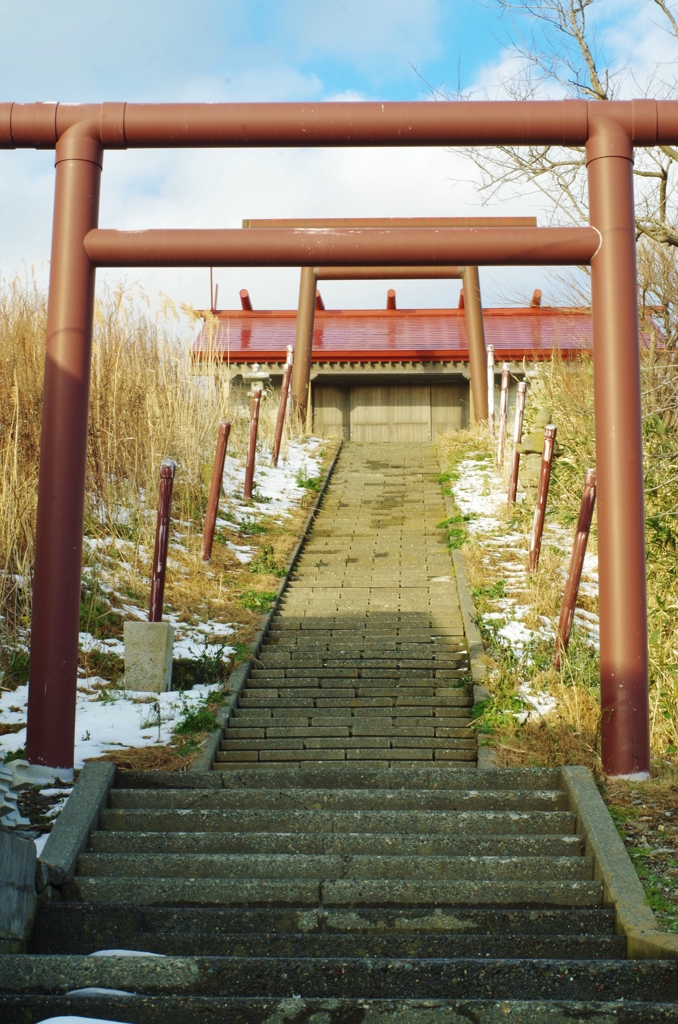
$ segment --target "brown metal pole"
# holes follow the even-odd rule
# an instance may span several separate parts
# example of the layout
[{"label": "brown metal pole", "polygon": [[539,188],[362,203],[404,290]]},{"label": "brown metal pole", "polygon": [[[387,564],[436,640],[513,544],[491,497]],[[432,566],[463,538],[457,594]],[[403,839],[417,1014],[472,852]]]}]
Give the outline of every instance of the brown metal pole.
[{"label": "brown metal pole", "polygon": [[231,426],[229,421],[220,421],[218,428],[217,442],[207,506],[202,543],[202,561],[209,561],[211,557],[218,507],[220,497],[223,484],[223,475],[226,452]]},{"label": "brown metal pole", "polygon": [[252,495],[256,454],[256,448],[260,406],[262,392],[260,388],[255,388],[252,393],[250,417],[250,424],[247,455],[246,460],[244,490],[243,495],[245,499],[251,499]]},{"label": "brown metal pole", "polygon": [[517,446],[520,444],[522,437],[522,429],[525,406],[526,388],[525,382],[520,382],[517,387],[517,391],[514,422],[512,459],[511,470],[509,478],[508,495],[507,503],[511,505],[515,503],[517,490],[519,469],[519,460],[520,454]]},{"label": "brown metal pole", "polygon": [[389,289],[387,292],[386,310],[397,310],[396,298],[396,294],[395,289]]},{"label": "brown metal pole", "polygon": [[596,470],[590,469],[586,474],[578,519],[574,537],[567,579],[562,602],[557,632],[553,664],[556,669],[560,668],[562,655],[566,652],[568,647],[581,578],[596,497]]},{"label": "brown metal pole", "polygon": [[507,425],[508,403],[508,396],[510,376],[510,367],[509,363],[503,362],[502,369],[498,434],[497,464],[500,469],[503,464]]},{"label": "brown metal pole", "polygon": [[175,463],[167,459],[161,464],[157,519],[151,585],[149,616],[149,622],[162,622],[163,606],[167,561],[169,534],[171,519],[171,508],[173,485],[175,473]]},{"label": "brown metal pole", "polygon": [[56,176],[42,418],[32,618],[26,754],[30,762],[70,771],[73,767],[83,531],[88,410],[95,276],[95,268],[84,249],[83,238],[97,224],[103,151],[101,145],[79,128],[63,135],[56,148]]},{"label": "brown metal pole", "polygon": [[[301,422],[305,422],[311,369],[313,332],[314,328],[316,280],[312,267],[306,266],[301,268],[299,299],[296,327],[295,356],[292,374],[292,394],[293,406]],[[260,232],[251,232],[255,238]]]},{"label": "brown metal pole", "polygon": [[601,757],[604,771],[611,776],[649,777],[650,761],[646,585],[641,400],[632,162],[633,154],[630,139],[617,126],[598,116],[586,147],[591,225],[600,232],[600,246],[591,263],[598,528],[601,700]]},{"label": "brown metal pole", "polygon": [[486,357],[487,361],[487,397],[488,413],[487,420],[490,437],[493,437],[494,431],[494,406],[495,376],[494,371],[495,365],[494,350],[494,346],[488,344]]},{"label": "brown metal pole", "polygon": [[486,354],[478,266],[466,266],[463,278],[465,320],[469,354],[469,367],[473,400],[473,415],[476,422],[487,420],[488,414],[487,391],[485,384],[486,376]]},{"label": "brown metal pole", "polygon": [[284,425],[288,402],[289,388],[293,365],[293,355],[294,351],[293,346],[287,345],[287,357],[282,380],[279,405],[278,409],[272,455],[272,466],[277,467],[278,463]]},{"label": "brown metal pole", "polygon": [[555,441],[557,429],[554,425],[549,425],[544,428],[544,443],[534,512],[533,523],[528,559],[528,567],[531,572],[538,568],[549,487]]}]

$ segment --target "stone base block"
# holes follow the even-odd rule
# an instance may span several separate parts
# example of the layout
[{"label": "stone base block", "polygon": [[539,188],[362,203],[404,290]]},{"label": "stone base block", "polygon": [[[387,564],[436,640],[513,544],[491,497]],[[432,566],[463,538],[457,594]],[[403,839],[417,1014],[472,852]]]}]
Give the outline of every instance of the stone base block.
[{"label": "stone base block", "polygon": [[173,652],[174,628],[171,624],[163,622],[143,622],[125,621],[124,628],[125,685],[128,689],[158,692],[170,691],[171,683]]}]

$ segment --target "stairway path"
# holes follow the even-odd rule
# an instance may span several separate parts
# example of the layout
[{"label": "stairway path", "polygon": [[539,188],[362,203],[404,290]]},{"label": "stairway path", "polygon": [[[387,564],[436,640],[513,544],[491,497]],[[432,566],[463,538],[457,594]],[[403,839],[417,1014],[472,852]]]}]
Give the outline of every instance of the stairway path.
[{"label": "stairway path", "polygon": [[[550,1024],[678,1024],[678,961],[625,959],[626,937],[616,932],[614,909],[605,905],[601,873],[587,848],[565,773],[557,769],[478,770],[468,730],[469,699],[465,648],[450,561],[437,525],[444,516],[431,445],[351,445],[343,452],[321,512],[265,646],[212,772],[119,772],[72,877],[40,907],[30,954],[0,957],[0,1018],[4,1024],[30,1024],[63,1014],[137,1024]],[[92,952],[123,949],[162,956],[91,956]]]},{"label": "stairway path", "polygon": [[215,767],[226,769],[248,765],[329,762],[353,762],[389,765],[406,763],[475,762],[476,745],[469,719],[471,703],[468,657],[453,567],[440,524],[446,514],[438,478],[439,466],[433,444],[348,444],[343,447],[320,512],[275,617],[222,742]]}]

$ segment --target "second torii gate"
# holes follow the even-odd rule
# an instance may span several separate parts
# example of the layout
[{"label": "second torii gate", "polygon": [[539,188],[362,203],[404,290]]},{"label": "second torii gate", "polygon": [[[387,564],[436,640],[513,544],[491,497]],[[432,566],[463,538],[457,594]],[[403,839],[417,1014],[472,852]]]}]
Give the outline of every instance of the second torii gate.
[{"label": "second torii gate", "polygon": [[[293,402],[303,420],[306,415],[309,397],[316,302],[316,288],[318,280],[456,279],[463,280],[465,320],[469,352],[469,367],[472,398],[473,420],[484,421],[489,415],[486,379],[486,353],[478,266],[444,266],[301,267],[301,271],[293,372],[291,389]],[[536,227],[537,222],[535,217],[411,217],[407,218],[337,218],[245,219],[242,223],[243,228],[365,228]]]}]

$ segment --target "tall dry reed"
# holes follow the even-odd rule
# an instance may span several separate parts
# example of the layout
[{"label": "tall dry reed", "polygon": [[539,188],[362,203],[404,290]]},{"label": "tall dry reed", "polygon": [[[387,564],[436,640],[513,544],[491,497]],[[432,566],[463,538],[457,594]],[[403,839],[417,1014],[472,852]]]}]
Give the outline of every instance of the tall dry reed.
[{"label": "tall dry reed", "polygon": [[[86,534],[132,536],[142,544],[152,544],[159,466],[164,457],[178,463],[173,513],[198,531],[201,526],[218,421],[225,417],[233,422],[228,451],[242,455],[246,443],[249,412],[247,397],[231,391],[216,355],[197,364],[191,359],[191,343],[196,329],[188,329],[169,302],[152,315],[142,295],[121,289],[100,291],[95,307],[86,486]],[[0,633],[9,649],[25,636],[30,620],[31,578],[33,561],[47,297],[33,280],[0,281],[0,574]],[[262,405],[260,439],[270,446],[276,415],[276,398],[270,394]]]}]

